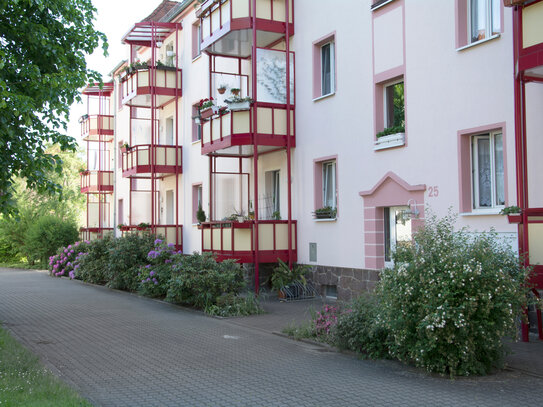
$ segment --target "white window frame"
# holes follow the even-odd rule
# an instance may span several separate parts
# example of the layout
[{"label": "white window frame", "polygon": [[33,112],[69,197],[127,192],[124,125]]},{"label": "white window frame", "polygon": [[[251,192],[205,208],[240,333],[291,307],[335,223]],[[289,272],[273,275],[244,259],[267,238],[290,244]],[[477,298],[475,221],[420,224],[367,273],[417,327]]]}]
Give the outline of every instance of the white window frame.
[{"label": "white window frame", "polygon": [[[471,154],[473,193],[472,201],[473,209],[476,210],[485,210],[499,208],[503,208],[505,203],[501,204],[497,202],[497,174],[496,170],[495,141],[496,136],[502,136],[502,149],[504,148],[503,143],[503,133],[500,131],[495,131],[482,134],[475,135],[471,137]],[[489,139],[491,184],[491,206],[479,206],[479,195],[480,194],[478,170],[478,147],[477,140],[481,139]],[[502,187],[505,195],[505,184]],[[502,165],[504,165],[503,158],[503,151],[502,154]],[[502,166],[503,173],[505,170]]]},{"label": "white window frame", "polygon": [[[322,162],[322,189],[323,193],[322,198],[322,206],[325,207],[329,206],[333,209],[337,209],[337,197],[336,174],[336,161],[334,160]],[[332,189],[333,193],[333,201],[331,206],[326,198],[327,196],[328,188]],[[331,179],[332,185],[330,186],[327,185],[327,179]],[[332,173],[330,178],[327,177],[327,173],[331,169]]]},{"label": "white window frame", "polygon": [[[501,0],[467,0],[467,34],[468,44],[474,44],[480,42],[486,41],[500,34],[502,24],[501,17]],[[480,2],[484,3],[485,7],[485,34],[484,38],[473,40],[472,29],[472,5],[474,1],[479,3]],[[499,23],[498,32],[494,32],[493,21],[493,17],[497,12]]]},{"label": "white window frame", "polygon": [[272,204],[273,202],[272,215],[276,212],[280,212],[280,170],[274,170],[276,171],[272,171]]},{"label": "white window frame", "polygon": [[[398,79],[384,84],[383,87],[383,119],[384,129],[385,129],[389,128],[388,123],[389,116],[388,107],[387,100],[388,102],[387,92],[387,88],[388,88],[397,84],[402,83],[404,84],[404,101],[405,99],[405,85],[403,75],[402,77]],[[405,105],[404,107],[404,123],[405,121]]]},{"label": "white window frame", "polygon": [[[330,95],[335,93],[335,43],[333,40],[325,43],[320,46],[319,52],[320,62],[321,92],[321,96],[325,96]],[[326,93],[324,92],[325,85],[325,75],[323,63],[323,48],[330,45],[329,52],[330,76],[330,91]]]}]

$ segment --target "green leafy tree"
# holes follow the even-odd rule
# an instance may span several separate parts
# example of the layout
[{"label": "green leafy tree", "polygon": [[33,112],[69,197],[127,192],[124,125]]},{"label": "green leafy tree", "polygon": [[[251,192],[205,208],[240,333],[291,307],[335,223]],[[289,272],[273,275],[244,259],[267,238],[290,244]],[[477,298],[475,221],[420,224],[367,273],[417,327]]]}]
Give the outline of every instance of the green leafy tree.
[{"label": "green leafy tree", "polygon": [[16,209],[14,198],[14,184],[16,177],[25,179],[27,187],[41,193],[60,194],[63,188],[51,176],[52,172],[62,173],[62,160],[60,155],[46,151],[48,145],[58,145],[61,151],[75,151],[76,145],[75,140],[66,134],[69,109],[73,102],[80,99],[79,89],[91,82],[100,81],[100,74],[87,68],[85,56],[92,53],[101,43],[106,54],[107,42],[104,34],[95,30],[93,26],[96,10],[90,0],[0,0],[0,200],[0,213],[13,213]]}]

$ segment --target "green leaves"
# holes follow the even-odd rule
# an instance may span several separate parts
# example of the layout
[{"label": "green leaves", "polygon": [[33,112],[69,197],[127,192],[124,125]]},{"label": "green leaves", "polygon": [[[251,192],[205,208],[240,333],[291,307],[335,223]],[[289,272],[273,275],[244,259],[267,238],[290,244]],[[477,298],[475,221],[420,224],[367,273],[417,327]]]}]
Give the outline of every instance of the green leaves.
[{"label": "green leaves", "polygon": [[59,144],[62,151],[74,151],[76,146],[74,139],[65,133],[70,105],[79,97],[79,90],[88,83],[102,80],[96,71],[87,70],[85,55],[93,52],[100,44],[107,49],[107,42],[104,34],[95,30],[93,24],[96,10],[89,0],[0,0],[0,168],[0,213],[8,214],[14,211],[11,186],[17,176],[27,179],[27,186],[41,192],[60,194],[61,186],[50,176],[52,171],[60,172],[60,164],[45,153],[45,143]]}]

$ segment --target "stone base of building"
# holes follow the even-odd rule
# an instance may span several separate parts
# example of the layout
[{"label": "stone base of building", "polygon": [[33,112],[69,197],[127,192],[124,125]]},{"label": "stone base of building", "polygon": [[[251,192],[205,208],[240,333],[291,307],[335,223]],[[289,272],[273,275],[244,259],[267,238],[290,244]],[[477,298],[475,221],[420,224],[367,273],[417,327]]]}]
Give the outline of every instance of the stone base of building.
[{"label": "stone base of building", "polygon": [[335,297],[341,301],[348,301],[365,292],[370,292],[374,290],[376,285],[379,280],[379,270],[371,270],[351,268],[318,265],[316,266],[311,266],[311,270],[310,279],[323,297]]}]

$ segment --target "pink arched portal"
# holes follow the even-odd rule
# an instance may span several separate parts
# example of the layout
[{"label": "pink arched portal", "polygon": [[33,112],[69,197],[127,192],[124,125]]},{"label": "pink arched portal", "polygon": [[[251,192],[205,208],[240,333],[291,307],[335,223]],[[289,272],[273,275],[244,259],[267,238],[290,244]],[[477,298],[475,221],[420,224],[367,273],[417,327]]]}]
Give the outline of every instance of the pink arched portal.
[{"label": "pink arched portal", "polygon": [[367,191],[362,191],[358,194],[364,199],[364,223],[365,269],[382,269],[385,265],[385,253],[384,208],[388,207],[403,206],[409,206],[412,211],[418,211],[418,215],[412,218],[411,228],[413,232],[424,223],[424,197],[426,188],[426,184],[412,185],[409,184],[393,172],[388,172],[377,182],[373,188]]}]

